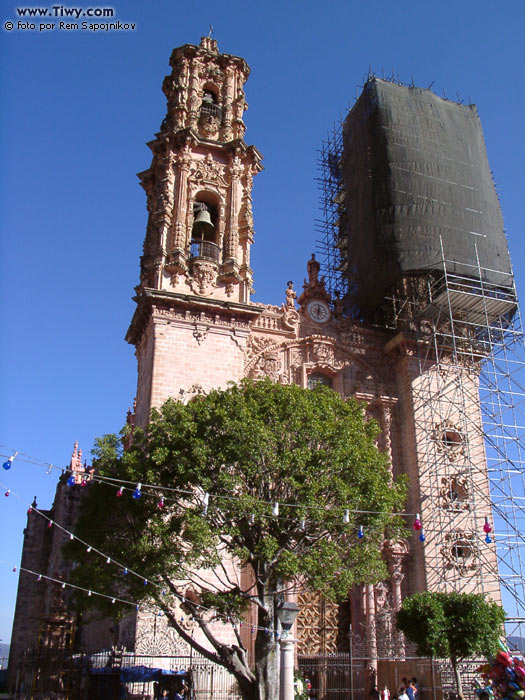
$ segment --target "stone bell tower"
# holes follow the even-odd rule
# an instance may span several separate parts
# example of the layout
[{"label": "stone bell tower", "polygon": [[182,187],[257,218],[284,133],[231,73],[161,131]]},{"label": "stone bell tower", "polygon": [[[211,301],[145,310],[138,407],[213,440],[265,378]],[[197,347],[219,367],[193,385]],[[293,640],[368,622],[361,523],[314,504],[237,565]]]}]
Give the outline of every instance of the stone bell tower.
[{"label": "stone bell tower", "polygon": [[170,62],[172,73],[164,79],[163,90],[167,98],[167,114],[155,139],[148,144],[153,153],[151,167],[138,175],[146,192],[149,215],[136,300],[137,308],[126,338],[136,346],[139,374],[137,397],[137,423],[143,425],[148,421],[150,409],[168,398],[220,386],[242,377],[242,360],[250,322],[261,310],[249,304],[252,282],[250,248],[254,237],[251,193],[253,176],[262,169],[261,156],[255,147],[245,144],[243,114],[246,107],[244,84],[251,70],[242,58],[219,53],[215,39],[204,37],[198,47],[187,44],[173,51]]}]

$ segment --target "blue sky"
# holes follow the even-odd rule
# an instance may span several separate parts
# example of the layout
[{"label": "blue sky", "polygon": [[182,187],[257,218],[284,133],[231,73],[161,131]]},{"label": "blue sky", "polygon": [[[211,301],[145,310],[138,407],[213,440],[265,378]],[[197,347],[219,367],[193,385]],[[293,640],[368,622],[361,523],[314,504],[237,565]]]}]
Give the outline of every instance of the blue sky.
[{"label": "blue sky", "polygon": [[[171,49],[185,43],[198,43],[211,22],[221,51],[245,57],[253,72],[247,84],[246,140],[263,152],[265,171],[257,176],[254,189],[255,241],[252,258],[257,301],[281,303],[288,278],[301,285],[307,259],[315,247],[314,221],[318,217],[317,150],[335,121],[345,114],[369,69],[426,87],[431,81],[437,94],[477,104],[501,201],[519,290],[525,285],[522,199],[524,190],[523,89],[525,6],[522,0],[473,0],[429,2],[373,0],[326,0],[183,2],[179,0],[109,0],[105,2],[61,1],[65,7],[114,7],[117,21],[137,23],[134,31],[108,32],[72,31],[4,30],[4,22],[18,23],[14,1],[2,2],[1,150],[3,165],[0,177],[1,217],[0,241],[1,345],[0,454],[16,449],[40,463],[67,466],[75,438],[88,455],[95,436],[120,429],[135,392],[136,366],[132,348],[123,339],[134,309],[132,298],[146,222],[145,197],[134,174],[149,167],[150,153],[145,144],[158,129],[166,111],[161,79],[168,73]],[[17,459],[9,473],[1,469],[0,479],[13,493],[0,501],[2,536],[0,575],[0,640],[9,640],[18,578],[11,568],[19,563],[27,503],[36,495],[41,508],[51,506],[58,471]],[[31,6],[50,7],[56,3],[31,1]]]}]

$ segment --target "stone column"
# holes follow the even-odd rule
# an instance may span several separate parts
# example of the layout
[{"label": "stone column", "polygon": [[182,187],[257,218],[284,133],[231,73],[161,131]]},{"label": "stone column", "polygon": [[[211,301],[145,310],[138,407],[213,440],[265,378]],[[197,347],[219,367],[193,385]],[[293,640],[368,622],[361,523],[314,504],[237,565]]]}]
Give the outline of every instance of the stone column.
[{"label": "stone column", "polygon": [[188,126],[196,132],[198,127],[198,122],[200,107],[202,101],[200,91],[201,88],[199,74],[201,64],[199,60],[194,59],[190,67],[189,90],[189,103]]},{"label": "stone column", "polygon": [[225,75],[222,94],[222,111],[223,109],[222,118],[221,137],[223,141],[230,141],[233,135],[232,126],[232,108],[234,84],[234,71],[232,67],[228,67],[225,71]]},{"label": "stone column", "polygon": [[226,235],[224,254],[224,261],[231,260],[237,262],[237,252],[239,240],[238,227],[239,203],[239,197],[240,177],[244,170],[239,156],[234,156],[230,165],[229,170],[231,179],[230,186],[230,197],[229,226]]},{"label": "stone column", "polygon": [[173,248],[186,252],[187,242],[186,222],[187,206],[187,196],[188,178],[191,162],[190,148],[186,145],[178,155],[177,159],[178,171],[175,206],[175,210],[176,214],[173,229]]}]

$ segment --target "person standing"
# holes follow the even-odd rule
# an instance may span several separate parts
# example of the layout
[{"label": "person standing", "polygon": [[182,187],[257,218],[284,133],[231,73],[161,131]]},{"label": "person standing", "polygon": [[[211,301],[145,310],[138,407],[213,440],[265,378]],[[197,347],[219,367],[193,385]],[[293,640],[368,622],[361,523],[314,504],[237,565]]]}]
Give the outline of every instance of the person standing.
[{"label": "person standing", "polygon": [[406,692],[409,698],[409,700],[419,700],[418,695],[419,695],[418,691],[417,680],[416,678],[412,678],[406,690]]}]

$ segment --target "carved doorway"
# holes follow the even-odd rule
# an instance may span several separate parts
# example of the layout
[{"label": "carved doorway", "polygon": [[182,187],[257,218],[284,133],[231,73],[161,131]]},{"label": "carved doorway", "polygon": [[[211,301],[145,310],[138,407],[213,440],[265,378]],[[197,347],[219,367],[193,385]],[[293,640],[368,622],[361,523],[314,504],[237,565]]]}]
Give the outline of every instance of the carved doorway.
[{"label": "carved doorway", "polygon": [[297,653],[303,655],[322,655],[349,652],[350,603],[347,599],[341,603],[328,600],[318,593],[304,592],[299,594],[297,600],[300,610],[297,621]]}]

